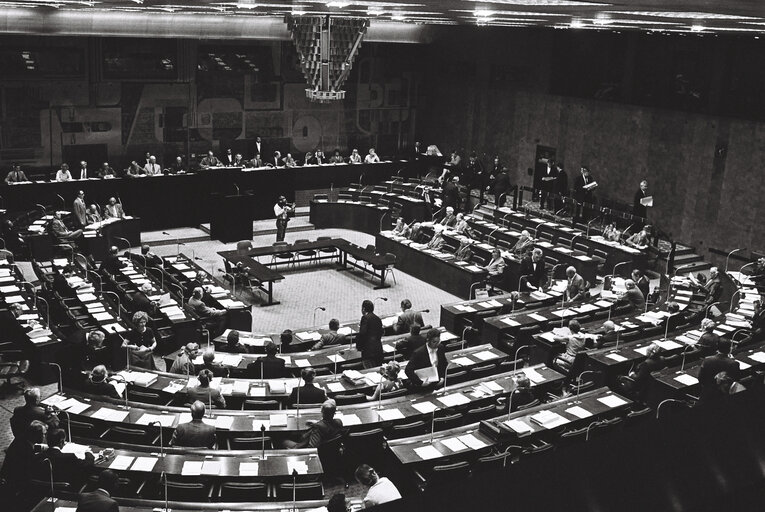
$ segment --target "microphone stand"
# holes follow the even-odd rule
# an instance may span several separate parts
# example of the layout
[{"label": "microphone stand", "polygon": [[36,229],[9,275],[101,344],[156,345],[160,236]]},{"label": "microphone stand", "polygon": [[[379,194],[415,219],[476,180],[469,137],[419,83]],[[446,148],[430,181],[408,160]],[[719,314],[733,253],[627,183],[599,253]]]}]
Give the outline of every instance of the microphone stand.
[{"label": "microphone stand", "polygon": [[92,275],[98,278],[99,286],[99,293],[102,294],[103,292],[103,282],[101,277],[97,272],[86,269],[85,268],[86,276]]},{"label": "microphone stand", "polygon": [[161,478],[163,482],[164,486],[164,499],[165,507],[163,512],[170,512],[169,506],[168,503],[168,486],[167,475],[165,471],[163,470],[161,474]]},{"label": "microphone stand", "polygon": [[121,316],[121,300],[118,294],[114,292],[110,291],[106,290],[108,291],[102,291],[103,296],[104,295],[113,295],[117,304],[117,315],[119,319]]},{"label": "microphone stand", "polygon": [[261,456],[262,460],[265,460],[265,435],[266,429],[265,424],[261,423],[261,428],[260,426],[261,434],[261,452],[262,452]]},{"label": "microphone stand", "polygon": [[296,390],[296,400],[297,398],[296,405],[296,417],[299,424],[300,412],[300,384],[303,376],[299,376],[298,379],[298,384]]},{"label": "microphone stand", "polygon": [[577,386],[576,403],[580,403],[579,400],[579,396],[581,391],[582,379],[583,375],[589,373],[595,374],[599,372],[597,372],[592,370],[588,370],[581,372],[577,378]]},{"label": "microphone stand", "polygon": [[521,350],[531,347],[531,345],[523,345],[517,349],[515,353],[514,360],[513,373],[515,376],[517,369],[518,355]]},{"label": "microphone stand", "polygon": [[739,251],[745,250],[747,248],[736,248],[728,253],[726,257],[724,272],[727,273],[728,269],[728,265],[730,256],[735,253]]},{"label": "microphone stand", "polygon": [[[46,306],[46,328],[50,329],[50,309],[48,301],[45,298],[35,294],[35,301],[42,301]],[[38,308],[38,313],[39,311],[39,306]]]},{"label": "microphone stand", "polygon": [[236,279],[234,275],[226,272],[222,269],[219,268],[218,271],[224,275],[229,277],[231,278],[232,288],[232,295],[236,296]]},{"label": "microphone stand", "polygon": [[[50,482],[50,497],[47,501],[53,504],[55,504],[57,500],[55,497],[54,484],[54,478],[52,462],[47,456],[44,460],[48,464],[49,468]],[[54,511],[55,509],[55,505],[53,505]]]},{"label": "microphone stand", "polygon": [[511,391],[508,398],[508,420],[509,422],[512,412],[512,402],[513,396],[516,392],[517,390],[517,386],[513,380],[513,383],[514,387]]},{"label": "microphone stand", "polygon": [[433,442],[434,431],[435,421],[435,409],[432,413],[431,425],[430,440],[430,444],[434,443]]},{"label": "microphone stand", "polygon": [[67,419],[67,430],[68,442],[73,442],[71,432],[71,420],[70,413],[67,411],[62,409],[58,409],[58,411],[63,413],[66,415]]},{"label": "microphone stand", "polygon": [[298,474],[296,469],[293,469],[292,473],[293,483],[293,491],[292,508],[293,512],[297,512],[296,503],[296,479]]},{"label": "microphone stand", "polygon": [[685,402],[681,400],[675,399],[666,399],[659,403],[657,407],[656,412],[656,419],[659,419],[661,407],[666,403],[676,402],[677,403],[685,404]]},{"label": "microphone stand", "polygon": [[313,323],[310,325],[316,326],[316,321],[315,321],[317,310],[326,311],[326,308],[322,306],[318,306],[314,308],[313,313]]},{"label": "microphone stand", "polygon": [[160,452],[160,457],[163,458],[165,457],[164,449],[163,436],[163,431],[161,422],[158,421],[154,421],[149,423],[150,427],[152,425],[157,425],[159,429]]},{"label": "microphone stand", "polygon": [[58,374],[58,391],[59,393],[63,391],[62,371],[61,367],[58,363],[52,362],[50,362],[46,363],[50,366],[53,366],[57,368]]}]

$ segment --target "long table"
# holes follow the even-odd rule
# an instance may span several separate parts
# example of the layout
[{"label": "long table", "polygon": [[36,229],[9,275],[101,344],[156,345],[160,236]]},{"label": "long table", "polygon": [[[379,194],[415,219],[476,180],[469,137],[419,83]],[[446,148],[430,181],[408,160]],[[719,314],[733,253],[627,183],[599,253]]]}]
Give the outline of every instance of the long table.
[{"label": "long table", "polygon": [[297,190],[316,190],[346,186],[355,181],[363,174],[368,182],[383,181],[403,165],[398,162],[382,162],[374,164],[353,164],[325,165],[289,168],[260,168],[256,169],[224,168],[205,170],[192,174],[131,178],[73,180],[68,182],[31,182],[9,185],[0,183],[0,196],[5,198],[5,208],[9,210],[24,210],[35,204],[61,205],[60,195],[68,205],[80,189],[84,191],[88,202],[106,203],[110,197],[120,197],[126,213],[142,218],[142,229],[151,230],[198,225],[209,220],[214,200],[210,194],[230,194],[238,188],[244,191],[252,189],[255,219],[273,218],[273,206],[279,194],[293,198]]},{"label": "long table", "polygon": [[[218,503],[194,503],[170,500],[168,504],[170,510],[216,511],[221,512],[228,510],[245,511],[257,510],[262,511],[281,512],[287,510],[293,510],[293,501],[265,502],[228,502],[224,504]],[[164,501],[157,500],[122,499],[117,497],[121,512],[153,512],[160,508],[164,508]],[[53,504],[47,498],[42,500],[30,512],[54,512],[66,509],[76,510],[77,502],[69,499],[59,499]],[[306,512],[320,508],[326,505],[326,500],[305,500],[295,502],[294,509]],[[361,509],[357,505],[353,510]]]},{"label": "long table", "polygon": [[317,228],[341,228],[364,232],[373,235],[377,234],[383,226],[383,220],[387,217],[389,226],[391,222],[390,208],[371,203],[364,203],[356,201],[348,201],[342,200],[335,202],[330,202],[326,200],[310,200],[310,222]]}]

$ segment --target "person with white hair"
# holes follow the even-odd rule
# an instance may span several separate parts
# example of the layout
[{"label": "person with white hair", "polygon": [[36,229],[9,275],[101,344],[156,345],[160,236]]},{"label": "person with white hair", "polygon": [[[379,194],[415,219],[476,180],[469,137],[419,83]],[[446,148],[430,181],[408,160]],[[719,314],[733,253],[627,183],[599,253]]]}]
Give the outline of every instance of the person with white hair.
[{"label": "person with white hair", "polygon": [[487,282],[490,286],[490,291],[493,291],[494,285],[498,285],[503,281],[506,264],[500,250],[495,248],[492,252],[491,260],[489,262],[483,269],[488,271]]},{"label": "person with white hair", "polygon": [[528,248],[532,246],[534,242],[534,238],[530,234],[529,230],[522,230],[521,235],[512,249],[512,252],[516,254],[521,254]]},{"label": "person with white hair", "polygon": [[433,226],[434,230],[434,234],[431,240],[427,243],[427,248],[433,250],[440,251],[444,244],[444,240],[442,234],[444,227],[441,225],[437,224]]},{"label": "person with white hair", "polygon": [[616,325],[612,320],[606,320],[599,329],[592,331],[592,334],[598,335],[593,344],[594,348],[601,348],[607,345],[609,345],[615,342],[617,338]]},{"label": "person with white hair", "polygon": [[710,277],[702,287],[700,287],[700,292],[705,295],[704,303],[709,306],[719,301],[723,291],[721,281],[719,275],[719,271],[717,267],[713,267],[709,269]]},{"label": "person with white hair", "polygon": [[364,160],[365,163],[377,163],[381,162],[379,157],[376,153],[374,148],[370,148],[369,151]]},{"label": "person with white hair", "polygon": [[349,157],[349,163],[354,164],[358,164],[362,163],[362,158],[358,151],[359,150],[354,148],[351,153]]},{"label": "person with white hair", "polygon": [[701,320],[701,330],[703,331],[695,346],[695,352],[707,355],[714,353],[717,349],[720,341],[720,337],[714,331],[716,327],[716,322],[708,317]]},{"label": "person with white hair", "polygon": [[635,282],[631,279],[627,279],[624,284],[625,284],[626,291],[617,299],[616,304],[630,303],[632,309],[643,309],[645,305],[645,298],[642,293],[637,287]]},{"label": "person with white hair", "polygon": [[466,237],[475,238],[475,235],[473,231],[470,227],[463,213],[459,213],[456,215],[456,219],[454,227],[458,234],[466,236]]},{"label": "person with white hair", "polygon": [[223,309],[218,309],[208,306],[203,299],[204,291],[202,287],[195,287],[188,301],[188,305],[192,310],[207,326],[210,331],[210,337],[216,336],[224,331],[228,320],[227,311]]},{"label": "person with white hair", "polygon": [[321,406],[321,411],[322,419],[312,424],[309,430],[303,434],[302,438],[298,443],[291,440],[285,440],[284,445],[286,449],[301,448],[317,448],[344,436],[347,430],[343,425],[342,419],[335,418],[337,403],[332,399],[326,399]]},{"label": "person with white hair", "polygon": [[453,227],[456,222],[455,209],[451,206],[447,206],[445,210],[445,215],[441,220],[439,224],[443,226],[449,227]]},{"label": "person with white hair", "polygon": [[585,282],[581,275],[578,274],[575,267],[570,266],[566,268],[567,286],[565,292],[565,300],[568,302],[574,302],[582,300],[585,298],[586,288]]}]

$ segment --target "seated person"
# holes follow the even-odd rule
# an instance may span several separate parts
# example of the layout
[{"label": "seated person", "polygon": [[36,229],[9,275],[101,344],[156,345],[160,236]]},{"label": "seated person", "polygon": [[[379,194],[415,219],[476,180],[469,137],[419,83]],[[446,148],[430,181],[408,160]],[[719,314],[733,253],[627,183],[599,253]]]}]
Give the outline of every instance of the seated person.
[{"label": "seated person", "polygon": [[530,234],[529,230],[522,230],[521,234],[516,243],[511,250],[515,254],[519,255],[523,254],[526,250],[533,247],[534,242],[534,238]]},{"label": "seated person", "polygon": [[82,229],[78,229],[73,231],[67,228],[63,221],[61,212],[57,211],[54,215],[54,217],[50,225],[50,231],[60,244],[71,245],[73,241],[84,235]]},{"label": "seated person", "polygon": [[609,223],[604,229],[602,235],[605,240],[610,241],[618,241],[621,235],[621,234],[614,223]]},{"label": "seated person", "polygon": [[91,204],[86,212],[86,223],[89,225],[101,222],[103,220],[95,204]]},{"label": "seated person", "polygon": [[119,481],[116,473],[109,469],[105,469],[98,474],[97,485],[96,489],[90,492],[82,492],[79,496],[76,512],[119,512],[119,508],[118,504],[111,496],[115,495],[118,487]]},{"label": "seated person", "polygon": [[566,268],[567,286],[565,292],[565,298],[566,302],[575,302],[584,300],[586,292],[587,291],[584,279],[578,274],[575,267],[571,266]]},{"label": "seated person", "polygon": [[471,238],[475,238],[475,234],[469,225],[462,212],[456,215],[456,221],[454,227],[455,230],[460,234]]},{"label": "seated person", "polygon": [[96,176],[100,178],[113,177],[115,176],[115,172],[113,168],[109,164],[108,162],[104,162],[96,171]]},{"label": "seated person", "polygon": [[125,177],[129,178],[133,178],[147,175],[146,174],[146,171],[137,161],[133,160],[125,171],[124,170]]},{"label": "seated person", "polygon": [[259,168],[264,166],[263,161],[260,153],[256,153],[253,159],[249,162],[251,168]]},{"label": "seated person", "polygon": [[645,226],[641,231],[632,235],[627,239],[626,244],[639,249],[643,249],[650,244],[650,235],[652,230],[651,226]]},{"label": "seated person", "polygon": [[142,311],[152,316],[157,311],[158,301],[152,301],[149,297],[153,296],[154,290],[152,284],[148,281],[141,284],[138,292],[131,293],[129,292],[126,294],[129,300],[130,306],[133,311]]},{"label": "seated person", "polygon": [[502,283],[504,277],[504,273],[506,265],[505,261],[501,254],[500,250],[495,248],[492,251],[491,259],[487,265],[482,268],[488,272],[487,282],[490,286],[490,291],[494,291],[494,285],[498,285]]},{"label": "seated person", "polygon": [[118,253],[118,248],[115,246],[111,246],[108,252],[101,263],[100,267],[100,271],[105,271],[112,275],[117,274],[120,270],[126,266],[126,263],[120,260]]},{"label": "seated person", "polygon": [[226,345],[219,348],[218,350],[222,352],[231,353],[238,353],[242,354],[248,352],[247,348],[244,345],[240,344],[240,335],[239,331],[235,330],[231,330],[228,334],[226,338]]},{"label": "seated person", "polygon": [[421,223],[416,222],[411,225],[408,237],[412,242],[417,243],[422,243],[427,240],[427,236],[422,232],[421,227]]},{"label": "seated person", "polygon": [[301,370],[301,375],[304,385],[292,390],[289,400],[290,405],[301,404],[316,404],[323,403],[327,398],[324,390],[315,386],[313,383],[316,375],[316,371],[309,367]]},{"label": "seated person", "polygon": [[349,163],[354,164],[358,164],[362,163],[362,158],[358,150],[359,149],[353,149],[352,152],[349,157]]},{"label": "seated person", "polygon": [[117,390],[107,379],[108,375],[105,365],[99,365],[93,368],[88,378],[83,386],[83,391],[92,395],[103,396],[116,399],[122,398]]},{"label": "seated person", "polygon": [[615,323],[607,319],[599,329],[592,331],[592,334],[598,335],[597,339],[593,343],[593,347],[597,349],[613,344],[614,344],[617,339],[617,335]]},{"label": "seated person", "polygon": [[440,251],[442,248],[445,242],[442,235],[443,226],[437,224],[433,226],[434,234],[431,240],[427,244],[427,248],[431,250]]},{"label": "seated person", "polygon": [[307,432],[303,434],[302,438],[298,443],[291,440],[284,440],[284,447],[288,449],[299,448],[316,448],[328,442],[333,441],[345,435],[347,431],[340,419],[335,418],[336,410],[336,405],[335,401],[331,399],[327,399],[322,404],[321,409],[322,419],[312,424]]},{"label": "seated person", "polygon": [[715,376],[715,381],[722,396],[731,395],[746,390],[746,387],[732,379],[728,373],[724,371],[722,371]]},{"label": "seated person", "polygon": [[460,240],[460,244],[455,253],[456,261],[461,262],[465,262],[470,263],[472,258],[473,254],[471,247],[473,241],[466,237],[465,237]]},{"label": "seated person", "polygon": [[739,362],[730,357],[731,345],[730,340],[725,339],[721,339],[717,346],[717,353],[704,358],[698,373],[698,379],[701,386],[701,399],[704,401],[709,401],[720,398],[722,395],[714,378],[721,372],[726,372],[729,377],[733,380],[737,380],[740,370]]},{"label": "seated person", "polygon": [[338,334],[339,324],[339,320],[335,319],[331,319],[329,323],[329,332],[323,334],[320,339],[311,348],[311,350],[317,350],[327,346],[347,343],[344,335]]},{"label": "seated person", "polygon": [[63,182],[72,181],[72,176],[68,164],[62,162],[61,168],[56,172],[55,181],[59,182]]},{"label": "seated person", "polygon": [[215,408],[222,409],[226,407],[226,403],[225,398],[221,395],[220,390],[210,385],[214,377],[212,372],[207,369],[202,369],[197,376],[199,382],[199,386],[187,387],[187,398],[189,402],[200,401],[205,404],[211,404]]},{"label": "seated person", "polygon": [[247,373],[250,378],[266,379],[283,378],[288,375],[285,369],[285,360],[281,358],[277,357],[278,349],[277,345],[270,340],[265,347],[266,355],[258,358],[254,361],[248,364],[247,369]]},{"label": "seated person", "polygon": [[297,166],[297,162],[291,154],[292,153],[287,153],[283,161],[284,162],[284,166],[288,168],[296,167]]},{"label": "seated person", "polygon": [[646,353],[646,359],[636,367],[636,369],[629,374],[631,381],[627,380],[619,380],[620,384],[629,392],[635,393],[637,396],[642,397],[646,390],[652,373],[661,370],[666,366],[666,362],[661,355],[662,349],[657,345],[651,344]]},{"label": "seated person", "polygon": [[170,166],[165,170],[166,174],[170,175],[181,174],[186,174],[186,169],[181,156],[177,156],[174,162],[170,164]]},{"label": "seated person", "polygon": [[[42,457],[35,452],[34,445],[45,443],[48,429],[46,424],[38,420],[33,420],[27,428],[23,435],[17,435],[7,448],[0,474],[0,481],[4,482],[8,496],[12,500],[21,499],[28,489],[29,480],[34,478],[34,470]],[[44,481],[50,481],[49,475]]]},{"label": "seated person", "polygon": [[150,246],[144,243],[141,248],[141,253],[144,259],[144,263],[146,267],[156,267],[163,268],[163,261],[161,257],[152,252]]},{"label": "seated person", "polygon": [[650,293],[650,281],[641,270],[637,269],[633,269],[631,273],[631,279],[635,282],[637,287],[641,292],[647,300]]},{"label": "seated person", "polygon": [[716,327],[716,324],[714,320],[705,317],[701,322],[701,327],[702,333],[694,347],[694,352],[704,355],[714,354],[716,352],[721,339],[714,331]]},{"label": "seated person", "polygon": [[[414,350],[406,367],[405,372],[412,387],[417,388],[434,384],[437,387],[443,384],[445,374],[448,363],[445,354],[445,349],[442,345],[440,339],[440,332],[436,329],[430,329],[426,335],[426,345]],[[420,376],[424,373],[429,373],[433,379],[428,382],[424,382]],[[418,370],[427,370],[427,372],[420,372],[418,376]]]},{"label": "seated person", "polygon": [[149,319],[148,314],[142,311],[136,311],[132,317],[134,329],[129,331],[123,342],[122,348],[128,350],[129,361],[130,367],[135,367],[152,370],[156,370],[156,364],[154,360],[154,351],[158,345],[152,329],[147,326]]},{"label": "seated person", "polygon": [[723,290],[721,281],[719,275],[718,267],[712,267],[709,271],[710,275],[709,279],[698,287],[698,291],[703,294],[705,306],[710,306],[720,300]]},{"label": "seated person", "polygon": [[224,309],[218,309],[207,306],[203,300],[203,287],[195,287],[188,301],[188,305],[194,312],[209,328],[211,336],[216,336],[224,331],[227,323],[227,311]]},{"label": "seated person", "polygon": [[196,400],[191,404],[190,409],[192,420],[187,423],[179,424],[174,430],[168,446],[210,448],[214,448],[216,441],[216,430],[215,426],[204,423],[203,419],[206,408],[205,403],[199,400]]},{"label": "seated person", "polygon": [[303,165],[305,166],[310,165],[314,165],[318,164],[311,151],[307,151],[309,152],[306,152]]},{"label": "seated person", "polygon": [[396,220],[396,225],[393,230],[392,230],[394,234],[402,236],[406,236],[408,232],[408,226],[404,221],[403,217],[399,216]]},{"label": "seated person", "polygon": [[182,352],[174,361],[169,371],[171,373],[189,376],[197,373],[193,361],[197,357],[199,349],[199,344],[191,342],[185,345]]},{"label": "seated person", "polygon": [[221,167],[222,165],[221,161],[215,156],[212,150],[208,150],[207,155],[201,160],[199,164],[201,169],[207,169],[215,167]]},{"label": "seated person", "polygon": [[334,164],[340,164],[344,163],[344,160],[341,154],[339,149],[335,149],[333,154],[329,159],[329,163]]},{"label": "seated person", "polygon": [[570,370],[578,353],[585,350],[585,339],[581,330],[581,326],[577,320],[573,319],[569,321],[568,327],[571,335],[566,336],[555,336],[553,341],[560,343],[565,343],[565,350],[555,359],[555,363],[566,370]]},{"label": "seated person", "polygon": [[117,202],[115,198],[111,197],[105,207],[104,212],[104,217],[108,219],[113,218],[117,219],[121,219],[125,217],[125,214],[122,207],[122,204]]},{"label": "seated person", "polygon": [[370,148],[369,151],[364,160],[365,163],[377,163],[381,162],[379,157],[376,153],[374,148]]},{"label": "seated person", "polygon": [[405,299],[400,302],[401,312],[398,316],[397,321],[393,329],[395,333],[400,334],[410,332],[410,327],[416,323],[423,327],[424,323],[421,313],[418,311],[412,310],[412,304],[409,299]]},{"label": "seated person", "polygon": [[453,227],[456,223],[457,219],[454,212],[454,208],[451,206],[447,206],[446,211],[444,216],[439,223],[441,225],[447,227]]},{"label": "seated person", "polygon": [[21,183],[30,181],[26,175],[21,169],[19,165],[13,163],[12,170],[8,174],[5,179],[5,184]]},{"label": "seated person", "polygon": [[59,424],[59,420],[53,409],[47,406],[40,406],[40,400],[41,396],[39,388],[27,388],[24,392],[24,396],[25,404],[14,409],[10,422],[11,431],[16,438],[25,436],[32,422],[36,420],[44,423],[50,428],[57,428]]},{"label": "seated person", "polygon": [[525,284],[520,290],[528,290],[543,289],[546,285],[548,280],[546,267],[542,250],[539,248],[534,248],[530,253],[526,252],[521,261],[520,270],[520,276],[524,278],[518,280]]},{"label": "seated person", "polygon": [[403,382],[399,376],[400,370],[399,364],[395,361],[390,361],[390,362],[381,366],[379,371],[382,377],[372,396],[367,397],[367,401],[378,401],[382,394],[392,392],[402,388],[403,386]]},{"label": "seated person", "polygon": [[[94,463],[95,458],[92,452],[86,451],[84,460],[79,459],[74,453],[63,453],[62,449],[66,443],[66,431],[62,429],[51,429],[47,433],[48,448],[40,454],[37,465],[33,470],[36,479],[46,481],[69,482],[73,484],[81,484],[84,479],[84,474]],[[45,460],[50,461],[50,467]],[[53,474],[51,477],[51,465]]]},{"label": "seated person", "polygon": [[617,298],[615,305],[629,303],[632,311],[636,309],[641,310],[645,308],[645,299],[641,291],[636,286],[635,282],[628,278],[625,282],[626,291]]},{"label": "seated person", "polygon": [[410,327],[410,335],[406,338],[399,340],[395,345],[396,352],[401,353],[405,359],[409,359],[414,351],[426,345],[426,339],[420,334],[421,330],[421,324],[413,323]]},{"label": "seated person", "polygon": [[224,366],[214,362],[215,358],[215,351],[212,347],[208,347],[203,353],[203,364],[197,367],[197,372],[201,370],[209,370],[214,377],[227,377],[230,371]]},{"label": "seated person", "polygon": [[374,469],[366,464],[363,464],[355,470],[355,478],[363,487],[367,488],[367,493],[363,500],[364,508],[369,508],[400,499],[401,495],[393,483],[386,477],[379,477]]},{"label": "seated person", "polygon": [[280,349],[281,353],[286,353],[291,351],[292,349],[293,335],[293,331],[290,329],[285,329],[280,336]]},{"label": "seated person", "polygon": [[508,397],[504,397],[498,400],[498,405],[499,403],[503,409],[506,414],[511,406],[513,413],[521,407],[529,404],[535,401],[536,398],[531,388],[531,383],[528,377],[524,373],[519,373],[513,377],[517,388],[512,392],[511,399]]}]

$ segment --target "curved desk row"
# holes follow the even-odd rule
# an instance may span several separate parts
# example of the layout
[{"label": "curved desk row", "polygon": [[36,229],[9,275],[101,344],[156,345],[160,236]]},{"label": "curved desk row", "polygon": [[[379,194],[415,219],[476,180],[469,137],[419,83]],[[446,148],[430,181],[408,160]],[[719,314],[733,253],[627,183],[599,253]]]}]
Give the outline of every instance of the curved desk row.
[{"label": "curved desk row", "polygon": [[319,229],[330,228],[337,228],[348,229],[363,232],[374,236],[384,227],[383,223],[386,218],[388,227],[391,223],[390,208],[371,203],[364,203],[356,201],[348,201],[342,200],[335,202],[314,199],[310,201],[310,223]]}]

